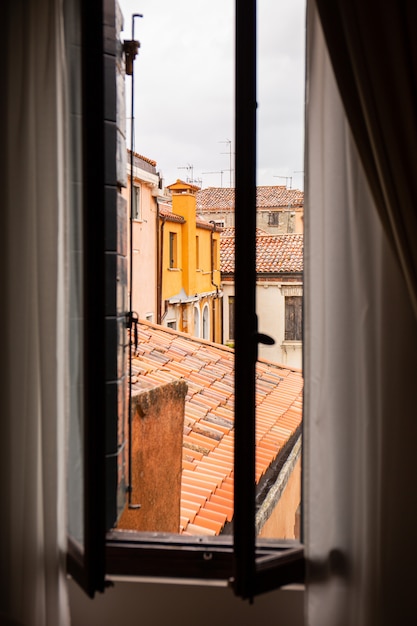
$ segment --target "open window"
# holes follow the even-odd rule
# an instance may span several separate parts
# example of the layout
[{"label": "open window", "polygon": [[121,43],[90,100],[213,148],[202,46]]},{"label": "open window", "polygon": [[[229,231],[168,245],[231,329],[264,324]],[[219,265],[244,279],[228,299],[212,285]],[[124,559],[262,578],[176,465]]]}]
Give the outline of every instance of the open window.
[{"label": "open window", "polygon": [[[304,581],[303,547],[296,542],[257,540],[255,522],[255,372],[258,344],[272,340],[258,332],[255,301],[256,159],[256,5],[254,1],[236,3],[236,215],[242,217],[236,220],[236,288],[234,314],[235,365],[235,430],[233,535],[219,538],[176,536],[159,533],[112,533],[112,528],[125,503],[133,509],[139,505],[131,496],[131,466],[127,452],[132,446],[132,434],[129,416],[127,351],[127,329],[135,336],[135,314],[126,310],[126,294],[120,277],[126,275],[126,251],[123,237],[125,206],[118,191],[121,181],[116,157],[120,131],[115,90],[116,74],[114,70],[119,53],[115,33],[117,14],[112,0],[96,0],[91,3],[79,3],[83,37],[82,41],[83,225],[83,338],[84,403],[81,411],[83,463],[83,529],[79,541],[70,541],[68,570],[80,581],[91,596],[105,588],[107,576],[156,576],[174,578],[216,579],[232,586],[236,594],[244,598],[287,584]],[[169,232],[169,267],[177,267],[176,233]],[[202,313],[202,334],[209,337],[209,311],[207,306]],[[99,219],[104,206],[105,219]]]}]

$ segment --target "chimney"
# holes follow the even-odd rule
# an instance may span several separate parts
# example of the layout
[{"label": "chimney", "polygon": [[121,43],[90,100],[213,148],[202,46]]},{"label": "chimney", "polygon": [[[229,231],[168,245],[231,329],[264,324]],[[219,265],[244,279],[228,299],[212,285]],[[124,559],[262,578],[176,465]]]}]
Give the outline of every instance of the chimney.
[{"label": "chimney", "polygon": [[183,286],[187,295],[192,295],[197,291],[196,284],[196,194],[200,187],[178,180],[167,188],[172,192],[172,212],[186,219],[182,232],[182,250]]},{"label": "chimney", "polygon": [[181,476],[185,397],[188,385],[182,379],[140,392],[132,397],[132,486],[131,501],[132,505],[141,505],[138,509],[129,509],[127,504],[117,525],[118,529],[128,530],[178,533],[180,524]]}]

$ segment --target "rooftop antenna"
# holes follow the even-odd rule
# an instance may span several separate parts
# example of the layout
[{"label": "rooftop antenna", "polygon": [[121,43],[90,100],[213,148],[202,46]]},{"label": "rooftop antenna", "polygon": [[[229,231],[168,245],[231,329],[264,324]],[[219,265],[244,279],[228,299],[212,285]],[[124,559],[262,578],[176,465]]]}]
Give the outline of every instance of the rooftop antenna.
[{"label": "rooftop antenna", "polygon": [[220,174],[221,176],[221,189],[223,186],[223,176],[224,170],[219,170],[221,171],[214,171],[206,172],[202,172],[203,175],[208,174]]},{"label": "rooftop antenna", "polygon": [[178,166],[177,170],[178,169],[184,169],[188,171],[186,172],[191,172],[191,176],[187,174],[186,181],[187,183],[200,185],[201,188],[202,186],[202,180],[201,178],[195,179],[193,173],[194,168],[192,164],[188,164],[185,166]]},{"label": "rooftop antenna", "polygon": [[187,174],[186,181],[186,182],[191,183],[192,183],[193,179],[193,169],[194,169],[192,164],[188,164],[185,166],[180,166],[176,169],[184,169],[191,173],[191,175]]},{"label": "rooftop antenna", "polygon": [[[285,179],[286,183],[285,184],[288,189],[291,189],[292,187],[292,176],[274,176],[274,178],[276,178]],[[288,179],[290,182],[289,188],[288,185]]]},{"label": "rooftop antenna", "polygon": [[304,174],[304,170],[300,170],[298,171],[294,171],[293,174]]},{"label": "rooftop antenna", "polygon": [[229,151],[221,154],[229,154],[229,171],[230,175],[229,182],[229,187],[232,187],[232,174],[233,170],[232,165],[232,154],[234,154],[232,151],[232,144],[231,140],[227,139],[223,141],[219,141],[219,143],[221,143],[228,144],[229,148]]}]

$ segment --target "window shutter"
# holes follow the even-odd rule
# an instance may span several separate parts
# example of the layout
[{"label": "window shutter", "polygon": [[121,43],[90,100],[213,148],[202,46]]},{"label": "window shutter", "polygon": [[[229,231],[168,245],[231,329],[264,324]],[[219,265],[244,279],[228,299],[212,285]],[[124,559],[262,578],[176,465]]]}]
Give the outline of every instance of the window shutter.
[{"label": "window shutter", "polygon": [[302,296],[286,296],[285,301],[285,339],[289,341],[302,341]]}]

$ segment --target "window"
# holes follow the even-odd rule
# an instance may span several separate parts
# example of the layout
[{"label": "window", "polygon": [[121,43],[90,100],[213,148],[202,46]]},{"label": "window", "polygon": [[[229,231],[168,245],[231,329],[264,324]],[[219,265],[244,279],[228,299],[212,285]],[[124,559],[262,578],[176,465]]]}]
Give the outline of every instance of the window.
[{"label": "window", "polygon": [[[304,573],[302,548],[289,550],[286,543],[271,544],[255,540],[255,486],[254,395],[256,351],[253,342],[262,339],[257,333],[253,294],[255,287],[255,125],[255,82],[254,77],[255,45],[255,3],[249,9],[236,2],[237,22],[237,73],[236,152],[236,213],[245,217],[236,228],[236,290],[235,329],[236,345],[235,500],[233,537],[215,541],[209,538],[138,536],[109,533],[126,493],[131,507],[137,506],[129,500],[130,471],[125,454],[132,431],[125,422],[126,380],[120,372],[120,364],[125,360],[126,322],[132,323],[132,313],[126,316],[122,301],[117,301],[116,272],[107,276],[110,293],[98,276],[104,276],[105,260],[116,253],[122,263],[123,247],[117,248],[117,177],[107,173],[115,171],[110,156],[116,154],[116,132],[114,120],[105,118],[104,101],[110,118],[115,117],[116,103],[107,97],[103,77],[96,69],[101,62],[116,63],[108,35],[108,25],[115,8],[111,0],[95,0],[90,3],[82,3],[84,43],[84,99],[85,115],[83,119],[84,161],[87,173],[92,162],[97,176],[83,179],[86,189],[84,205],[86,218],[84,275],[87,279],[86,328],[84,347],[86,405],[84,431],[86,468],[84,476],[85,536],[83,551],[73,544],[68,559],[70,573],[82,582],[90,595],[105,589],[105,575],[134,575],[231,580],[238,596],[248,598],[286,583],[302,581]],[[111,250],[104,246],[105,237],[97,237],[95,209],[102,199],[97,196],[97,187],[106,196],[108,220],[106,232],[115,234]],[[178,267],[177,232],[170,231],[169,236],[169,268]],[[203,309],[202,334],[208,339],[210,332],[210,311],[207,303]],[[103,7],[106,18],[106,39],[102,32]],[[105,158],[97,163],[97,145]],[[168,320],[167,325],[174,329],[175,320]],[[103,414],[107,419],[103,430]],[[105,139],[109,150],[103,149]]]},{"label": "window", "polygon": [[167,327],[175,330],[177,327],[177,322],[175,320],[171,320],[167,322]]},{"label": "window", "polygon": [[285,296],[285,341],[302,341],[302,296]]},{"label": "window", "polygon": [[194,336],[196,337],[200,337],[200,311],[198,305],[194,305]]},{"label": "window", "polygon": [[177,258],[177,233],[173,232],[169,232],[169,268],[176,268],[178,267]]},{"label": "window", "polygon": [[213,266],[213,270],[215,270],[219,269],[218,266],[218,241],[214,239],[213,238],[212,245],[212,250]]},{"label": "window", "polygon": [[268,225],[271,226],[279,226],[280,222],[279,216],[279,212],[277,211],[273,212],[270,212],[268,215]]},{"label": "window", "polygon": [[140,220],[141,218],[141,190],[140,186],[136,185],[133,186],[132,205],[132,219],[135,220]]},{"label": "window", "polygon": [[233,340],[234,338],[234,313],[235,307],[234,296],[229,296],[228,299],[228,315],[229,313],[228,321],[229,319],[228,328],[228,336],[229,340]]},{"label": "window", "polygon": [[203,309],[202,324],[202,336],[205,340],[210,338],[210,334],[209,313],[209,309],[208,304],[205,304]]},{"label": "window", "polygon": [[196,239],[196,269],[200,269],[200,246],[199,237],[197,234]]}]

